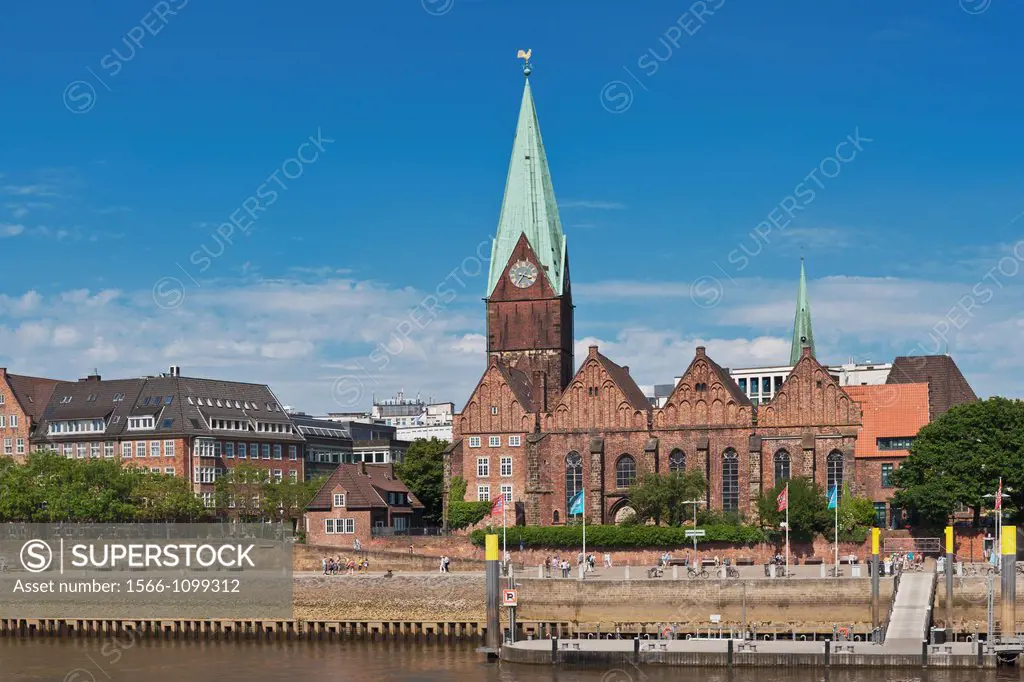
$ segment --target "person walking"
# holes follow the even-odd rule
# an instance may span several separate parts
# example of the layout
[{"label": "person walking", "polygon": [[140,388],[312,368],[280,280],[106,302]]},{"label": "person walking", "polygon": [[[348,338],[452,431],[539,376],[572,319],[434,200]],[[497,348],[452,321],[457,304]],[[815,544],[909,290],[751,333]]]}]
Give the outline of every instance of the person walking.
[{"label": "person walking", "polygon": [[326,557],[322,557],[322,567],[323,575],[327,575],[328,567],[328,561]]}]

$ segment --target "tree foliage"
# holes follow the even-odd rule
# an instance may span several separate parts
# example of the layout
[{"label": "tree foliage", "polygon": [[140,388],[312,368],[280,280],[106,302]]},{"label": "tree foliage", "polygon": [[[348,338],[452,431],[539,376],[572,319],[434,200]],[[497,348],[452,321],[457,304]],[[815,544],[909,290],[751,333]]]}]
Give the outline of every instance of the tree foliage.
[{"label": "tree foliage", "polygon": [[424,505],[424,519],[428,525],[440,525],[442,518],[444,466],[443,454],[449,442],[435,438],[428,439],[418,439],[412,442],[405,455],[404,461],[395,467],[396,475]]},{"label": "tree foliage", "polygon": [[468,483],[463,478],[456,476],[451,479],[449,490],[448,511],[448,528],[454,530],[460,530],[480,522],[490,511],[493,503],[486,501],[464,501]]},{"label": "tree foliage", "polygon": [[272,479],[269,470],[247,463],[241,463],[227,470],[225,474],[217,479],[214,486],[215,508],[220,516],[233,516],[244,522],[271,521],[292,522],[301,517],[307,505],[324,482],[323,476],[309,481],[293,481],[284,478],[279,482]]},{"label": "tree foliage", "polygon": [[115,459],[69,459],[52,452],[37,452],[29,454],[24,465],[8,459],[0,461],[0,520],[24,522],[86,522],[101,523],[166,521],[170,522],[209,521],[212,515],[194,494],[185,479],[147,471],[140,468],[125,466]]},{"label": "tree foliage", "polygon": [[[797,477],[789,480],[789,518],[791,538],[806,540],[818,533],[822,533],[831,526],[832,512],[827,511],[827,500],[822,487],[808,477]],[[773,488],[760,496],[757,501],[757,507],[762,528],[779,529],[786,518],[786,511],[778,511],[777,498],[788,482],[781,482]]]},{"label": "tree foliage", "polygon": [[979,525],[982,507],[993,508],[993,500],[983,495],[995,495],[1002,477],[1004,490],[1011,496],[1004,501],[1004,510],[1014,519],[1024,507],[1024,402],[998,397],[955,406],[921,429],[910,448],[910,454],[893,474],[893,483],[898,488],[892,503],[908,510],[916,523],[934,527],[945,526],[958,503],[973,509],[975,526]]},{"label": "tree foliage", "polygon": [[[685,536],[686,526],[622,525],[587,525],[586,529],[587,548],[600,549],[652,548],[669,549],[682,549],[693,548],[693,539]],[[583,528],[580,524],[561,526],[508,526],[507,531],[508,546],[517,546],[521,539],[525,547],[578,550],[582,546]],[[765,541],[766,537],[761,529],[749,526],[717,525],[704,527],[707,536],[698,539],[698,545],[711,542],[724,542],[749,545]],[[488,530],[476,530],[470,535],[472,543],[479,546],[484,544],[484,537]]]},{"label": "tree foliage", "polygon": [[645,522],[651,520],[658,526],[663,521],[672,526],[678,526],[684,523],[688,517],[688,506],[684,503],[689,500],[700,499],[706,491],[706,484],[703,473],[697,469],[684,472],[674,472],[666,475],[654,473],[644,474],[628,491],[629,506],[635,511],[635,521]]}]

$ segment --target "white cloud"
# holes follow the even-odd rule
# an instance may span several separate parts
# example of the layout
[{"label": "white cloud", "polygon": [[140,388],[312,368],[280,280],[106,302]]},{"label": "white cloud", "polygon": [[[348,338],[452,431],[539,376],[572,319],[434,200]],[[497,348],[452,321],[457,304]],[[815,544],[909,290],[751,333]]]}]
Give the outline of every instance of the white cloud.
[{"label": "white cloud", "polygon": [[7,237],[14,237],[23,233],[25,229],[23,225],[5,223],[0,225],[0,238]]}]

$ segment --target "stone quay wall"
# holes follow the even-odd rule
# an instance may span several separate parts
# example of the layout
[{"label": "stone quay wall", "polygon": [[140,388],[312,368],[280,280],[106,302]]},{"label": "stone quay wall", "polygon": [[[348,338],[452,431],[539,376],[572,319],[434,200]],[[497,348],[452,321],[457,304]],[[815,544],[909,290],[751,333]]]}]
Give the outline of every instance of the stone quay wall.
[{"label": "stone quay wall", "polygon": [[[933,622],[936,627],[950,627],[959,632],[986,632],[988,615],[988,578],[984,576],[954,576],[953,609],[953,619],[952,624],[947,623],[946,612],[946,585],[944,576],[938,575],[933,604]],[[1024,631],[1024,577],[1017,575],[1016,580],[1016,610],[1015,619],[1017,632]],[[1001,616],[1000,603],[1000,576],[994,576],[994,620],[997,630],[1000,626]]]},{"label": "stone quay wall", "polygon": [[[863,629],[871,629],[870,580],[857,578],[772,580],[687,580],[631,581],[517,578],[519,606],[517,617],[521,622],[571,622],[611,631],[620,623],[672,623],[685,628],[707,628],[712,614],[720,615],[722,627],[751,627],[784,630],[829,630],[836,624]],[[462,620],[486,620],[484,581],[481,576],[454,573],[445,575],[341,576],[296,577],[294,592],[296,618],[308,620],[439,621]],[[882,580],[880,591],[881,615],[887,613],[892,595],[892,580]]]}]

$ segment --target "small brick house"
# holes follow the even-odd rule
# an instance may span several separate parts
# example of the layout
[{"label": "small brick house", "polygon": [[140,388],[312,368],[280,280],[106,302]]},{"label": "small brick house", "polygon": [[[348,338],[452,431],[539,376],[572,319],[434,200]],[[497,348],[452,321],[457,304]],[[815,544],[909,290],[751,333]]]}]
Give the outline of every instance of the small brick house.
[{"label": "small brick house", "polygon": [[393,534],[422,526],[423,505],[395,475],[393,464],[369,464],[364,463],[340,464],[328,478],[306,508],[305,527],[308,544],[352,547],[356,539],[367,546],[374,534]]},{"label": "small brick house", "polygon": [[22,463],[30,450],[30,438],[35,427],[41,420],[52,393],[59,380],[12,374],[7,373],[6,368],[0,367],[0,456],[11,457]]}]

